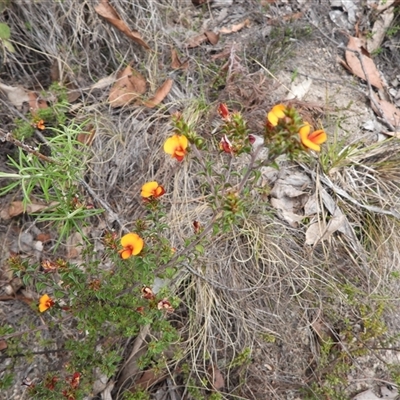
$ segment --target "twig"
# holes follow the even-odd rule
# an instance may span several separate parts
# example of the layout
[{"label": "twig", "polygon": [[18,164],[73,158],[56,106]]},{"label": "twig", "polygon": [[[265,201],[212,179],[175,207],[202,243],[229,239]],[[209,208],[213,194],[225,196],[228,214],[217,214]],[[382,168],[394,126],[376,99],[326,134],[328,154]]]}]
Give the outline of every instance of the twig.
[{"label": "twig", "polygon": [[8,133],[0,129],[0,140],[4,142],[5,141],[6,141],[13,144],[27,152],[34,155],[43,161],[50,163],[59,165],[63,165],[56,160],[50,157],[47,157],[31,146],[28,145],[13,137],[12,133],[8,132]]},{"label": "twig", "polygon": [[82,179],[83,180],[79,180],[79,184],[85,188],[85,189],[90,195],[94,200],[96,202],[104,209],[107,210],[105,211],[109,214],[111,222],[117,222],[121,229],[124,229],[125,224],[119,219],[119,215],[114,212],[106,201],[100,198],[88,184]]},{"label": "twig", "polygon": [[[52,350],[46,350],[33,352],[29,352],[29,355],[29,356],[34,355],[38,355],[55,353],[66,352],[64,353],[70,352],[73,350],[61,349],[54,349]],[[28,355],[28,354],[21,353],[17,353],[17,354],[8,355],[4,355],[0,356],[0,362],[1,362],[8,358],[21,357],[27,357]]]}]

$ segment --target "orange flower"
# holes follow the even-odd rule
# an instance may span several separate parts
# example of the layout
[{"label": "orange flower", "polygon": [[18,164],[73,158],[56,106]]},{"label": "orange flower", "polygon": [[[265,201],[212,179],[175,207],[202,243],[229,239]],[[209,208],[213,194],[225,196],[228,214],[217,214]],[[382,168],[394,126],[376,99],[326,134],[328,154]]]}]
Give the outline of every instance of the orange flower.
[{"label": "orange flower", "polygon": [[145,183],[142,187],[141,192],[141,196],[144,198],[151,198],[149,197],[156,198],[162,196],[165,192],[164,188],[155,181]]},{"label": "orange flower", "polygon": [[171,156],[179,161],[183,160],[186,153],[186,150],[188,146],[188,139],[183,135],[178,135],[176,134],[166,140],[164,144],[164,150],[166,153],[171,155]]},{"label": "orange flower", "polygon": [[300,138],[303,145],[304,146],[317,152],[321,151],[320,150],[320,145],[327,141],[327,135],[324,130],[318,130],[310,133],[311,127],[309,123],[305,121],[305,124],[299,131]]},{"label": "orange flower", "polygon": [[230,114],[227,105],[224,103],[220,103],[218,108],[218,112],[222,118],[222,119],[226,121],[230,121]]},{"label": "orange flower", "polygon": [[230,153],[230,154],[234,152],[232,143],[231,143],[227,137],[227,135],[224,135],[221,140],[219,144],[220,150],[225,152],[226,153]]},{"label": "orange flower", "polygon": [[278,123],[279,119],[281,119],[285,117],[285,113],[286,107],[284,104],[277,104],[279,105],[275,105],[272,109],[267,115],[267,119],[270,124],[275,127]]},{"label": "orange flower", "polygon": [[133,255],[138,255],[141,251],[143,249],[144,243],[143,239],[138,235],[135,233],[128,233],[121,238],[121,245],[123,249],[119,251],[119,253],[122,259],[126,259]]},{"label": "orange flower", "polygon": [[56,303],[46,294],[42,296],[41,296],[39,300],[39,311],[42,312],[43,312],[52,307]]},{"label": "orange flower", "polygon": [[44,130],[45,129],[44,120],[42,119],[40,120],[36,123],[36,128],[40,130]]}]

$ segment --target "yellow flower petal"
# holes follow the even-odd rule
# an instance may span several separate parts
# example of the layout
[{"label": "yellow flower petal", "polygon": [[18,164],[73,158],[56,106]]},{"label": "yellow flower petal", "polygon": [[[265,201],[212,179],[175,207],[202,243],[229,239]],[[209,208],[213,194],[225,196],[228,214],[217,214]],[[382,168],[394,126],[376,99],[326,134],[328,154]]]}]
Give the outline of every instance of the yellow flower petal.
[{"label": "yellow flower petal", "polygon": [[54,301],[46,294],[42,296],[41,296],[39,300],[39,311],[42,312],[46,311],[48,309],[54,305]]},{"label": "yellow flower petal", "polygon": [[148,182],[143,185],[141,191],[141,196],[145,198],[147,198],[153,196],[154,192],[158,187],[159,186],[157,182],[155,181],[150,181],[152,182]]},{"label": "yellow flower petal", "polygon": [[267,114],[267,118],[269,122],[272,126],[276,126],[278,123],[279,119],[286,117],[284,111],[286,110],[286,106],[282,104],[278,104],[273,107],[271,111]]},{"label": "yellow flower petal", "polygon": [[174,155],[175,149],[179,144],[179,142],[178,135],[174,135],[166,140],[164,144],[164,151],[168,154]]},{"label": "yellow flower petal", "polygon": [[164,144],[164,151],[168,154],[175,158],[179,161],[182,161],[186,153],[186,149],[188,145],[188,139],[183,135],[178,135],[176,134],[166,140]]},{"label": "yellow flower petal", "polygon": [[179,136],[177,135],[179,137],[178,141],[179,139],[179,145],[184,149],[186,149],[188,146],[188,140],[186,136],[182,135]]},{"label": "yellow flower petal", "polygon": [[283,118],[285,117],[285,113],[286,107],[284,104],[277,104],[279,105],[275,105],[272,109],[272,112],[279,118]]},{"label": "yellow flower petal", "polygon": [[144,243],[143,239],[138,235],[135,233],[128,233],[121,238],[121,245],[123,248],[120,252],[120,254],[121,258],[125,259],[130,257],[130,255],[138,255],[141,251],[143,249]]},{"label": "yellow flower petal", "polygon": [[311,128],[310,124],[307,122],[306,121],[304,126],[300,128],[299,132],[302,142],[303,140],[308,138],[309,131],[310,133]]}]

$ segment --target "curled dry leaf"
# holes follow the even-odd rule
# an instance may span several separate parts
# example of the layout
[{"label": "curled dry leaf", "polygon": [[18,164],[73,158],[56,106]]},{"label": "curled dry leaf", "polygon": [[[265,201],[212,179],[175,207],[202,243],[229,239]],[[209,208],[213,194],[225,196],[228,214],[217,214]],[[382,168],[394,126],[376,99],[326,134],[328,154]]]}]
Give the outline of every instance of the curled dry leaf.
[{"label": "curled dry leaf", "polygon": [[218,43],[219,39],[219,34],[217,34],[211,31],[207,31],[203,34],[205,34],[208,40],[212,45],[216,45]]},{"label": "curled dry leaf", "polygon": [[322,221],[311,224],[308,228],[306,232],[306,245],[313,245],[321,240],[326,240],[335,232],[342,229],[345,226],[346,220],[345,216],[343,214],[339,214],[332,217],[327,225]]},{"label": "curled dry leaf", "polygon": [[126,24],[121,18],[115,10],[109,3],[108,0],[101,0],[101,2],[95,7],[95,11],[107,21],[135,42],[143,47],[148,50],[150,49],[149,45],[143,40],[139,32],[130,30]]},{"label": "curled dry leaf", "polygon": [[296,84],[293,81],[290,88],[290,91],[286,97],[286,100],[290,100],[296,98],[301,101],[308,92],[311,87],[312,83],[313,82],[311,78],[308,78]]},{"label": "curled dry leaf", "polygon": [[189,48],[193,48],[197,47],[204,42],[208,40],[206,35],[204,34],[206,33],[201,33],[203,34],[199,34],[188,39],[187,43],[186,41],[186,46]]},{"label": "curled dry leaf", "polygon": [[83,131],[77,135],[77,141],[85,145],[90,146],[92,145],[96,131],[93,125],[90,125],[85,128],[85,131]]},{"label": "curled dry leaf", "polygon": [[371,104],[372,108],[377,115],[382,117],[394,127],[396,128],[400,128],[400,110],[391,103],[385,100],[381,99],[374,95],[374,99],[379,106],[380,109],[377,109],[376,105],[372,101]]},{"label": "curled dry leaf", "polygon": [[75,259],[80,258],[83,248],[83,241],[84,243],[82,236],[79,232],[75,232],[68,237],[66,242],[67,254],[67,260]]},{"label": "curled dry leaf", "polygon": [[225,27],[221,28],[219,32],[221,34],[229,34],[237,32],[245,27],[249,26],[250,25],[250,21],[251,20],[247,19],[239,24],[233,25],[229,28]]},{"label": "curled dry leaf", "polygon": [[144,371],[140,378],[136,381],[135,380],[134,387],[132,387],[136,390],[140,388],[140,389],[145,390],[159,382],[165,379],[166,375],[167,374],[163,374],[157,373],[152,369],[151,369]]},{"label": "curled dry leaf", "polygon": [[26,205],[25,209],[22,201],[15,201],[10,203],[8,209],[4,209],[1,214],[2,219],[7,219],[12,218],[19,215],[23,213],[31,214],[36,213],[55,206],[59,203],[54,202],[49,205],[37,204],[31,203]]},{"label": "curled dry leaf", "polygon": [[224,378],[221,372],[215,365],[212,371],[213,381],[212,386],[213,384],[213,389],[218,390],[222,389],[225,385]]},{"label": "curled dry leaf", "polygon": [[146,107],[153,108],[157,105],[167,96],[171,89],[173,84],[173,80],[169,77],[157,90],[153,97],[143,103]]},{"label": "curled dry leaf", "polygon": [[91,86],[91,89],[103,89],[113,84],[116,80],[117,79],[115,73],[112,74],[106,77],[102,78]]},{"label": "curled dry leaf", "polygon": [[19,86],[14,87],[6,85],[0,82],[0,90],[4,92],[7,96],[9,100],[17,109],[21,110],[24,103],[28,103],[30,112],[34,112],[41,108],[47,108],[47,102],[38,99],[38,95],[34,92],[25,90],[23,87]]},{"label": "curled dry leaf", "polygon": [[174,69],[178,69],[187,70],[187,69],[189,65],[188,59],[183,62],[179,59],[177,51],[174,49],[172,49],[171,52],[171,68]]},{"label": "curled dry leaf", "polygon": [[[349,41],[345,52],[345,56],[347,64],[353,74],[364,80],[369,82],[370,84],[379,89],[382,89],[383,87],[379,72],[375,65],[373,60],[367,51],[363,46],[363,42],[359,39],[354,37],[349,37]],[[360,59],[362,60],[362,65],[360,60]]]},{"label": "curled dry leaf", "polygon": [[110,91],[109,98],[110,105],[113,107],[119,107],[124,106],[128,104],[146,92],[146,81],[144,77],[139,73],[135,71],[128,65],[119,75],[118,79],[113,86]]}]

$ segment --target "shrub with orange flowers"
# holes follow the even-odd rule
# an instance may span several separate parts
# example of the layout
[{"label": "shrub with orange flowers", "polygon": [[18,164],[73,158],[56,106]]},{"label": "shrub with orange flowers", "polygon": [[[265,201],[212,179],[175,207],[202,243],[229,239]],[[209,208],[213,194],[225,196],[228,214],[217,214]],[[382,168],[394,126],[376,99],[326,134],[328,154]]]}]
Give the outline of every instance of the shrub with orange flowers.
[{"label": "shrub with orange flowers", "polygon": [[[116,349],[129,338],[135,337],[145,328],[150,330],[146,353],[139,360],[141,368],[155,366],[154,360],[164,360],[162,354],[180,339],[169,317],[178,310],[179,300],[174,294],[171,281],[185,270],[197,276],[203,273],[203,265],[192,267],[198,260],[205,260],[209,248],[217,235],[222,235],[248,223],[249,210],[254,210],[253,194],[257,193],[261,167],[275,164],[277,158],[284,153],[290,160],[307,151],[313,157],[327,139],[327,135],[323,129],[313,130],[294,106],[278,104],[265,113],[259,132],[253,132],[241,112],[223,103],[213,110],[219,114],[217,129],[212,132],[198,132],[182,113],[172,115],[172,132],[162,145],[165,153],[180,163],[194,162],[201,170],[197,177],[202,197],[208,201],[210,219],[193,217],[177,242],[171,239],[170,206],[160,199],[166,192],[162,182],[149,180],[135,193],[142,215],[135,221],[124,221],[127,225],[120,224],[121,233],[117,227],[101,235],[105,262],[99,260],[95,249],[87,244],[84,261],[78,265],[59,258],[55,261],[44,259],[40,265],[31,265],[17,255],[9,259],[10,269],[28,286],[35,286],[45,294],[40,297],[38,307],[41,314],[53,307],[50,313],[40,315],[43,320],[73,321],[81,333],[79,340],[73,335],[65,341],[64,350],[72,356],[57,375],[50,375],[32,388],[37,398],[56,399],[69,399],[82,398],[92,391],[94,369],[99,369],[111,379],[118,374],[124,355]],[[83,201],[73,201],[72,213],[85,205]],[[177,170],[183,164],[176,164],[171,171]],[[214,160],[222,161],[223,167]]]}]

